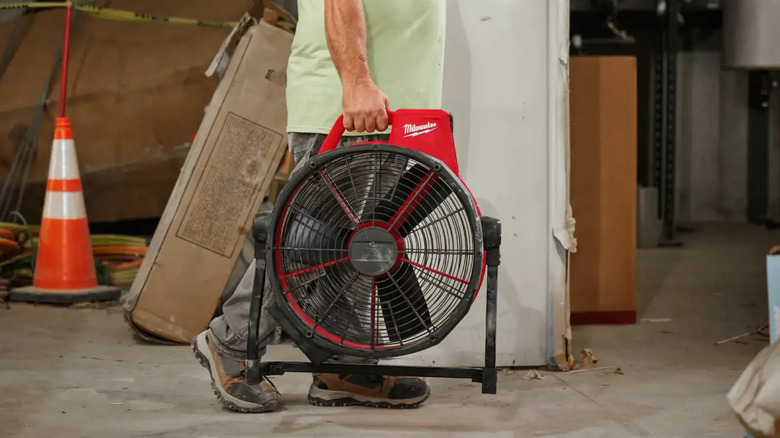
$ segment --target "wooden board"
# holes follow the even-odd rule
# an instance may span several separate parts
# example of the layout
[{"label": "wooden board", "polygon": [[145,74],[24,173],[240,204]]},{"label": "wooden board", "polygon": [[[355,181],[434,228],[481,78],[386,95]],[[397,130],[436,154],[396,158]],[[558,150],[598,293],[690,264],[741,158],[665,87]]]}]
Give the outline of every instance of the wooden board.
[{"label": "wooden board", "polygon": [[606,323],[633,323],[636,319],[636,212],[637,174],[637,120],[636,63],[634,57],[571,57],[571,201],[573,214],[577,222],[576,235],[578,243],[577,252],[571,255],[571,324]]}]

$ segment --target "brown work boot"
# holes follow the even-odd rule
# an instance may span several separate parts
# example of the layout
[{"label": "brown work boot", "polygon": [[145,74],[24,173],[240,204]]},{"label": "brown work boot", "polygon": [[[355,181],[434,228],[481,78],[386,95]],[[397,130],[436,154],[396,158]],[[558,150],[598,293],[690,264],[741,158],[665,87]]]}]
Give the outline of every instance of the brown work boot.
[{"label": "brown work boot", "polygon": [[323,374],[314,375],[314,380],[310,388],[308,398],[311,404],[319,406],[352,406],[356,405],[380,408],[389,408],[408,409],[417,407],[429,397],[430,388],[426,380],[422,378],[369,375],[347,374]]},{"label": "brown work boot", "polygon": [[193,339],[191,346],[196,358],[201,365],[209,370],[211,378],[211,385],[214,393],[222,404],[231,410],[244,413],[254,413],[274,411],[277,407],[280,395],[269,379],[262,380],[258,386],[251,386],[246,383],[245,370],[245,362],[228,359],[219,356],[215,348],[208,338],[208,329]]}]

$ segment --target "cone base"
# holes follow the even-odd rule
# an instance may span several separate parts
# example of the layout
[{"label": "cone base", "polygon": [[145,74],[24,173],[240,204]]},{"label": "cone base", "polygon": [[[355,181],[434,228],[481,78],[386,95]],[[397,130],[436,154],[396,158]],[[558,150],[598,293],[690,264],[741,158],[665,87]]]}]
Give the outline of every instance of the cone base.
[{"label": "cone base", "polygon": [[30,287],[18,288],[10,289],[8,297],[9,301],[42,303],[45,304],[72,304],[84,302],[101,301],[112,301],[120,298],[120,288],[109,286],[98,286],[93,288],[83,289],[69,289],[65,290],[43,289],[32,286]]}]

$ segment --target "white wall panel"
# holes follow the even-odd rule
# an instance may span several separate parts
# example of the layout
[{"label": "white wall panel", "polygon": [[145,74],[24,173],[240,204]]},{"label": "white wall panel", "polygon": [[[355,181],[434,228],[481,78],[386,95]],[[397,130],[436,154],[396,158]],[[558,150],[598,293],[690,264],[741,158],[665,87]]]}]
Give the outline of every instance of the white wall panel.
[{"label": "white wall panel", "polygon": [[[565,251],[556,250],[550,211],[550,199],[566,199],[565,163],[551,163],[551,157],[562,161],[566,154],[566,116],[556,116],[555,111],[565,110],[566,100],[561,97],[567,89],[566,60],[558,60],[558,53],[568,40],[568,2],[561,0],[448,0],[448,12],[445,71],[444,108],[454,114],[455,136],[462,176],[473,192],[484,214],[500,218],[503,223],[502,263],[499,273],[498,365],[542,365],[548,363],[552,332],[551,289],[565,283]],[[435,363],[439,365],[480,365],[484,349],[485,285],[468,316],[440,345],[413,356],[392,361],[408,363]],[[565,146],[558,154],[551,154],[551,143]],[[549,184],[554,174],[564,179],[556,184]],[[563,192],[551,197],[551,187]],[[553,173],[558,164],[565,167]],[[555,306],[566,304],[558,300]]]}]

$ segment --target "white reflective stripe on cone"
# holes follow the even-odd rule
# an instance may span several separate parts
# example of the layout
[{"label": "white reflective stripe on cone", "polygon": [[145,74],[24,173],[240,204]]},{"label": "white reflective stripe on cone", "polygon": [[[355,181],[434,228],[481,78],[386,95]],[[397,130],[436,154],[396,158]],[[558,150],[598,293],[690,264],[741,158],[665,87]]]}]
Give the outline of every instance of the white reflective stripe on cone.
[{"label": "white reflective stripe on cone", "polygon": [[44,217],[58,219],[77,219],[86,217],[86,211],[82,192],[47,192],[45,198],[45,202],[43,214]]},{"label": "white reflective stripe on cone", "polygon": [[79,174],[73,139],[54,139],[52,146],[52,155],[50,160],[49,175],[49,179],[70,179],[79,178]]}]

